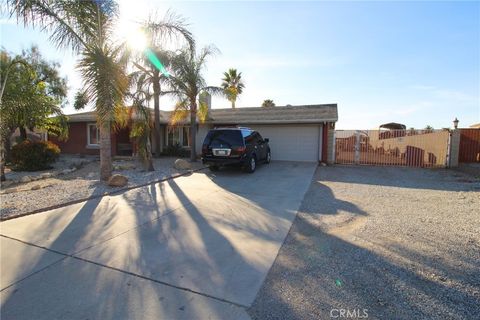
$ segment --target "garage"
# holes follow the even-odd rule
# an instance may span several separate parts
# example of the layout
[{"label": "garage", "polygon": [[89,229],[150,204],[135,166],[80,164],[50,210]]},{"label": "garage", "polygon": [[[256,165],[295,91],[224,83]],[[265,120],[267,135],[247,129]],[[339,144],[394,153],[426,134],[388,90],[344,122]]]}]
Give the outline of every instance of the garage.
[{"label": "garage", "polygon": [[321,125],[250,125],[246,124],[245,126],[257,131],[265,138],[268,138],[271,149],[273,160],[298,161],[319,161],[321,153]]}]

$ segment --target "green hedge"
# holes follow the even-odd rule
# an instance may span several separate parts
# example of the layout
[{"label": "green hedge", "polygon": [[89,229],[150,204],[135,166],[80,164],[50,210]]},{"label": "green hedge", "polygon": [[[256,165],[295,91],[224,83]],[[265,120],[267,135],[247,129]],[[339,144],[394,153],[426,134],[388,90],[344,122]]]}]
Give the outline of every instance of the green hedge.
[{"label": "green hedge", "polygon": [[34,171],[47,169],[51,168],[51,164],[57,159],[60,153],[60,148],[55,144],[49,141],[34,142],[29,140],[26,140],[12,147],[12,159],[13,169],[17,171]]}]

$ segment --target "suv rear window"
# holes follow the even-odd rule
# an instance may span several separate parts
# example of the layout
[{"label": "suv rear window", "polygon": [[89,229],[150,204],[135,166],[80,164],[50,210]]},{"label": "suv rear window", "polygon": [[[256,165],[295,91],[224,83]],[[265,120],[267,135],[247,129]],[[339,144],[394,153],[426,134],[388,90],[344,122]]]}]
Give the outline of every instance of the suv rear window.
[{"label": "suv rear window", "polygon": [[210,130],[205,139],[203,144],[212,147],[229,147],[242,146],[244,145],[243,140],[242,133],[238,130]]}]

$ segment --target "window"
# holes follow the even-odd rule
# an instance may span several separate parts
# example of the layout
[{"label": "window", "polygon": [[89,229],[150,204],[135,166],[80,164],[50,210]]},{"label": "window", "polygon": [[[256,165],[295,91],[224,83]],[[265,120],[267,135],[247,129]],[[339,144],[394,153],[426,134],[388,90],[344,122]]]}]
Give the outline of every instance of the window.
[{"label": "window", "polygon": [[97,124],[88,124],[87,127],[87,144],[90,146],[99,146],[100,135],[99,134],[99,130],[96,125]]},{"label": "window", "polygon": [[182,128],[183,138],[183,146],[190,146],[190,127],[184,127]]},{"label": "window", "polygon": [[168,130],[167,137],[167,145],[172,146],[179,144],[180,144],[180,127],[168,127],[167,132]]},{"label": "window", "polygon": [[186,126],[178,127],[169,127],[171,126],[167,127],[167,145],[170,146],[179,145],[183,147],[188,147],[191,145],[190,142],[190,127]]}]

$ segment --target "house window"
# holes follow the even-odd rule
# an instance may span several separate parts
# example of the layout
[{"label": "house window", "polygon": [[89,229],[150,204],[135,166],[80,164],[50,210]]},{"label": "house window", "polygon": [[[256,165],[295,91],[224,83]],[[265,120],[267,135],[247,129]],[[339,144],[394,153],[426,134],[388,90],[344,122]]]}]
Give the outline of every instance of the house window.
[{"label": "house window", "polygon": [[182,147],[190,147],[190,127],[186,126],[180,126],[170,127],[171,126],[167,127],[167,145],[170,146],[177,145],[177,144]]},{"label": "house window", "polygon": [[167,140],[167,145],[172,146],[179,144],[180,144],[180,127],[168,127]]},{"label": "house window", "polygon": [[88,124],[87,127],[87,144],[90,146],[99,146],[99,140],[100,136],[98,126],[97,128],[96,124]]},{"label": "house window", "polygon": [[190,146],[190,127],[184,127],[182,128],[183,140],[183,146],[186,147],[186,146]]}]

